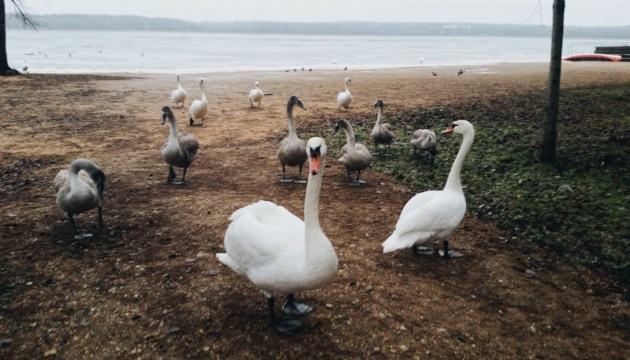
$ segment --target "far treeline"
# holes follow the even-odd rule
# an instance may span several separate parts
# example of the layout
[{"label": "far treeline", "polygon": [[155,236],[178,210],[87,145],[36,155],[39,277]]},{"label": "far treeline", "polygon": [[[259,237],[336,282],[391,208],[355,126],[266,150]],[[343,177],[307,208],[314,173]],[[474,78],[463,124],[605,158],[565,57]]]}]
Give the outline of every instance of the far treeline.
[{"label": "far treeline", "polygon": [[[163,18],[152,18],[137,16],[78,15],[54,15],[32,16],[32,20],[43,30],[138,31],[166,31],[189,32],[290,34],[322,35],[429,36],[473,36],[550,37],[550,29],[541,25],[477,24],[467,23],[365,22],[275,22],[253,21],[223,22],[193,22],[182,20]],[[564,32],[565,37],[596,38],[616,38],[628,40],[630,32],[630,25],[611,27],[565,27]],[[22,29],[22,23],[14,16],[8,15],[6,24],[8,29]]]}]

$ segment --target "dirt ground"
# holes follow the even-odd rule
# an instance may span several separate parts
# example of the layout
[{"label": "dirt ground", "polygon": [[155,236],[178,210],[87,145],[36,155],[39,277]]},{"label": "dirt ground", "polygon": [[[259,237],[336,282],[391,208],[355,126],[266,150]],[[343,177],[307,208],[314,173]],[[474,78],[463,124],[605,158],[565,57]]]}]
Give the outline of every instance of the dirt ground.
[{"label": "dirt ground", "polygon": [[[223,238],[231,212],[260,198],[276,202],[302,217],[305,185],[279,183],[281,169],[275,154],[280,140],[286,133],[286,98],[298,94],[309,111],[294,110],[299,134],[308,131],[327,137],[337,119],[348,116],[376,118],[371,104],[379,97],[387,103],[387,110],[426,107],[522,90],[545,89],[547,64],[524,64],[469,68],[463,76],[456,76],[457,68],[354,71],[204,74],[211,111],[203,126],[187,126],[187,110],[174,110],[181,130],[197,135],[201,147],[182,187],[166,184],[167,169],[158,152],[168,135],[168,125],[160,126],[161,110],[175,84],[175,75],[139,74],[133,77],[84,75],[33,75],[0,79],[0,192],[0,359],[64,358],[69,359],[177,359],[196,358],[272,359],[342,358],[483,359],[628,359],[630,352],[629,290],[612,280],[566,262],[468,215],[453,236],[451,245],[466,256],[452,261],[414,256],[410,250],[383,255],[380,245],[393,229],[401,209],[415,191],[373,170],[365,173],[366,186],[347,187],[344,169],[335,160],[340,149],[329,148],[320,204],[321,225],[337,251],[341,263],[337,277],[325,287],[297,295],[316,309],[303,319],[304,331],[286,339],[269,327],[265,298],[251,283],[218,262],[213,254],[223,251]],[[92,240],[75,241],[65,215],[55,205],[51,179],[77,157],[87,157],[100,166],[107,175],[104,210],[106,227],[98,231],[95,210],[76,217],[78,227],[97,234]],[[566,64],[563,69],[563,87],[630,79],[630,64]],[[348,113],[336,111],[335,96],[349,75],[355,101]],[[260,109],[250,109],[246,94],[257,79],[267,94]],[[182,76],[190,99],[198,98],[197,75]]]}]

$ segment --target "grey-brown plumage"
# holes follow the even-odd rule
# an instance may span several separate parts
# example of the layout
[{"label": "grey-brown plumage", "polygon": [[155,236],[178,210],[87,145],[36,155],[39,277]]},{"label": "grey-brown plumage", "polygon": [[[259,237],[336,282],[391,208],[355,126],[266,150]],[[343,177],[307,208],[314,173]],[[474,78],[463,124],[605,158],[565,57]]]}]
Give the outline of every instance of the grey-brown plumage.
[{"label": "grey-brown plumage", "polygon": [[54,190],[56,198],[56,202],[60,209],[66,213],[75,234],[75,238],[78,239],[91,236],[91,234],[79,234],[75,224],[74,215],[79,214],[94,208],[98,208],[98,221],[101,228],[104,224],[102,207],[102,203],[104,195],[105,177],[104,173],[100,168],[90,161],[86,159],[75,159],[67,170],[60,170],[57,174],[54,180]]},{"label": "grey-brown plumage", "polygon": [[378,113],[376,122],[370,134],[376,148],[378,144],[384,144],[389,145],[392,141],[394,136],[391,125],[388,123],[383,123],[382,121],[383,119],[384,105],[382,100],[377,100],[373,106],[378,109]]},{"label": "grey-brown plumage", "polygon": [[430,161],[433,165],[436,152],[437,141],[435,132],[429,129],[419,129],[415,130],[411,137],[410,142],[413,148],[413,157],[418,159],[418,151],[428,151],[430,155]]},{"label": "grey-brown plumage", "polygon": [[[194,135],[183,133],[179,133],[174,115],[169,106],[162,107],[162,124],[163,126],[168,118],[170,129],[170,134],[166,142],[161,149],[161,157],[169,166],[169,173],[167,179],[169,183],[184,184],[187,169],[193,161],[199,148],[199,143]],[[183,175],[181,180],[177,180],[173,167],[178,167],[183,168]]]},{"label": "grey-brown plumage", "polygon": [[299,176],[301,176],[303,166],[307,159],[306,146],[305,141],[299,138],[296,131],[292,115],[293,107],[296,105],[305,110],[307,110],[300,99],[296,96],[291,96],[287,102],[288,136],[283,139],[277,152],[278,157],[282,166],[282,181],[293,181],[286,178],[285,167],[288,166],[294,167],[299,166]]},{"label": "grey-brown plumage", "polygon": [[[343,164],[347,171],[349,184],[354,186],[366,183],[365,181],[359,179],[361,171],[369,167],[372,161],[372,156],[367,147],[360,143],[356,143],[354,132],[349,122],[344,119],[342,119],[337,122],[333,135],[340,129],[345,130],[347,143],[341,148],[341,157],[337,160]],[[352,181],[351,172],[357,171],[356,179]]]}]

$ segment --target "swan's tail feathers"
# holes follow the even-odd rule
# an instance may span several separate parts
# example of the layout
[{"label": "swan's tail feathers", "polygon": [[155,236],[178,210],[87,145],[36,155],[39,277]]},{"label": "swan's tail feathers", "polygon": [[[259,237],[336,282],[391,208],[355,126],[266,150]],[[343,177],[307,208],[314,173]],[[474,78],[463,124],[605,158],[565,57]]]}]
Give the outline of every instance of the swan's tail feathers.
[{"label": "swan's tail feathers", "polygon": [[240,268],[236,262],[226,253],[217,253],[216,256],[218,260],[229,267],[235,272],[240,275],[245,275],[245,274]]},{"label": "swan's tail feathers", "polygon": [[395,230],[382,244],[383,249],[383,253],[387,253],[406,248],[411,248],[415,244],[419,237],[413,236],[408,236],[411,234],[403,234],[401,237]]},{"label": "swan's tail feathers", "polygon": [[394,232],[382,243],[383,251],[383,253],[387,253],[395,251],[403,248],[406,246],[401,246],[401,243],[396,233]]}]

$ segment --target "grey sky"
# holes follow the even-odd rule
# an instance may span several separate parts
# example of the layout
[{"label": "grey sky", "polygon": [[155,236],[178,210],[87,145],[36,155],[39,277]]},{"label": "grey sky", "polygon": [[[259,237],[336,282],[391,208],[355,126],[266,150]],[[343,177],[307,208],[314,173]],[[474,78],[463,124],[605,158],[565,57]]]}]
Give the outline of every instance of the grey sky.
[{"label": "grey sky", "polygon": [[[152,17],[165,17],[196,21],[223,21],[248,20],[310,22],[335,21],[382,21],[459,22],[520,24],[552,24],[552,0],[353,0],[310,0],[305,1],[291,0],[179,0],[173,1],[131,0],[22,0],[29,13],[38,14],[87,14],[136,15]],[[630,25],[630,0],[566,0],[565,25],[576,26],[607,26]],[[11,11],[10,1],[5,1],[7,10]]]}]

